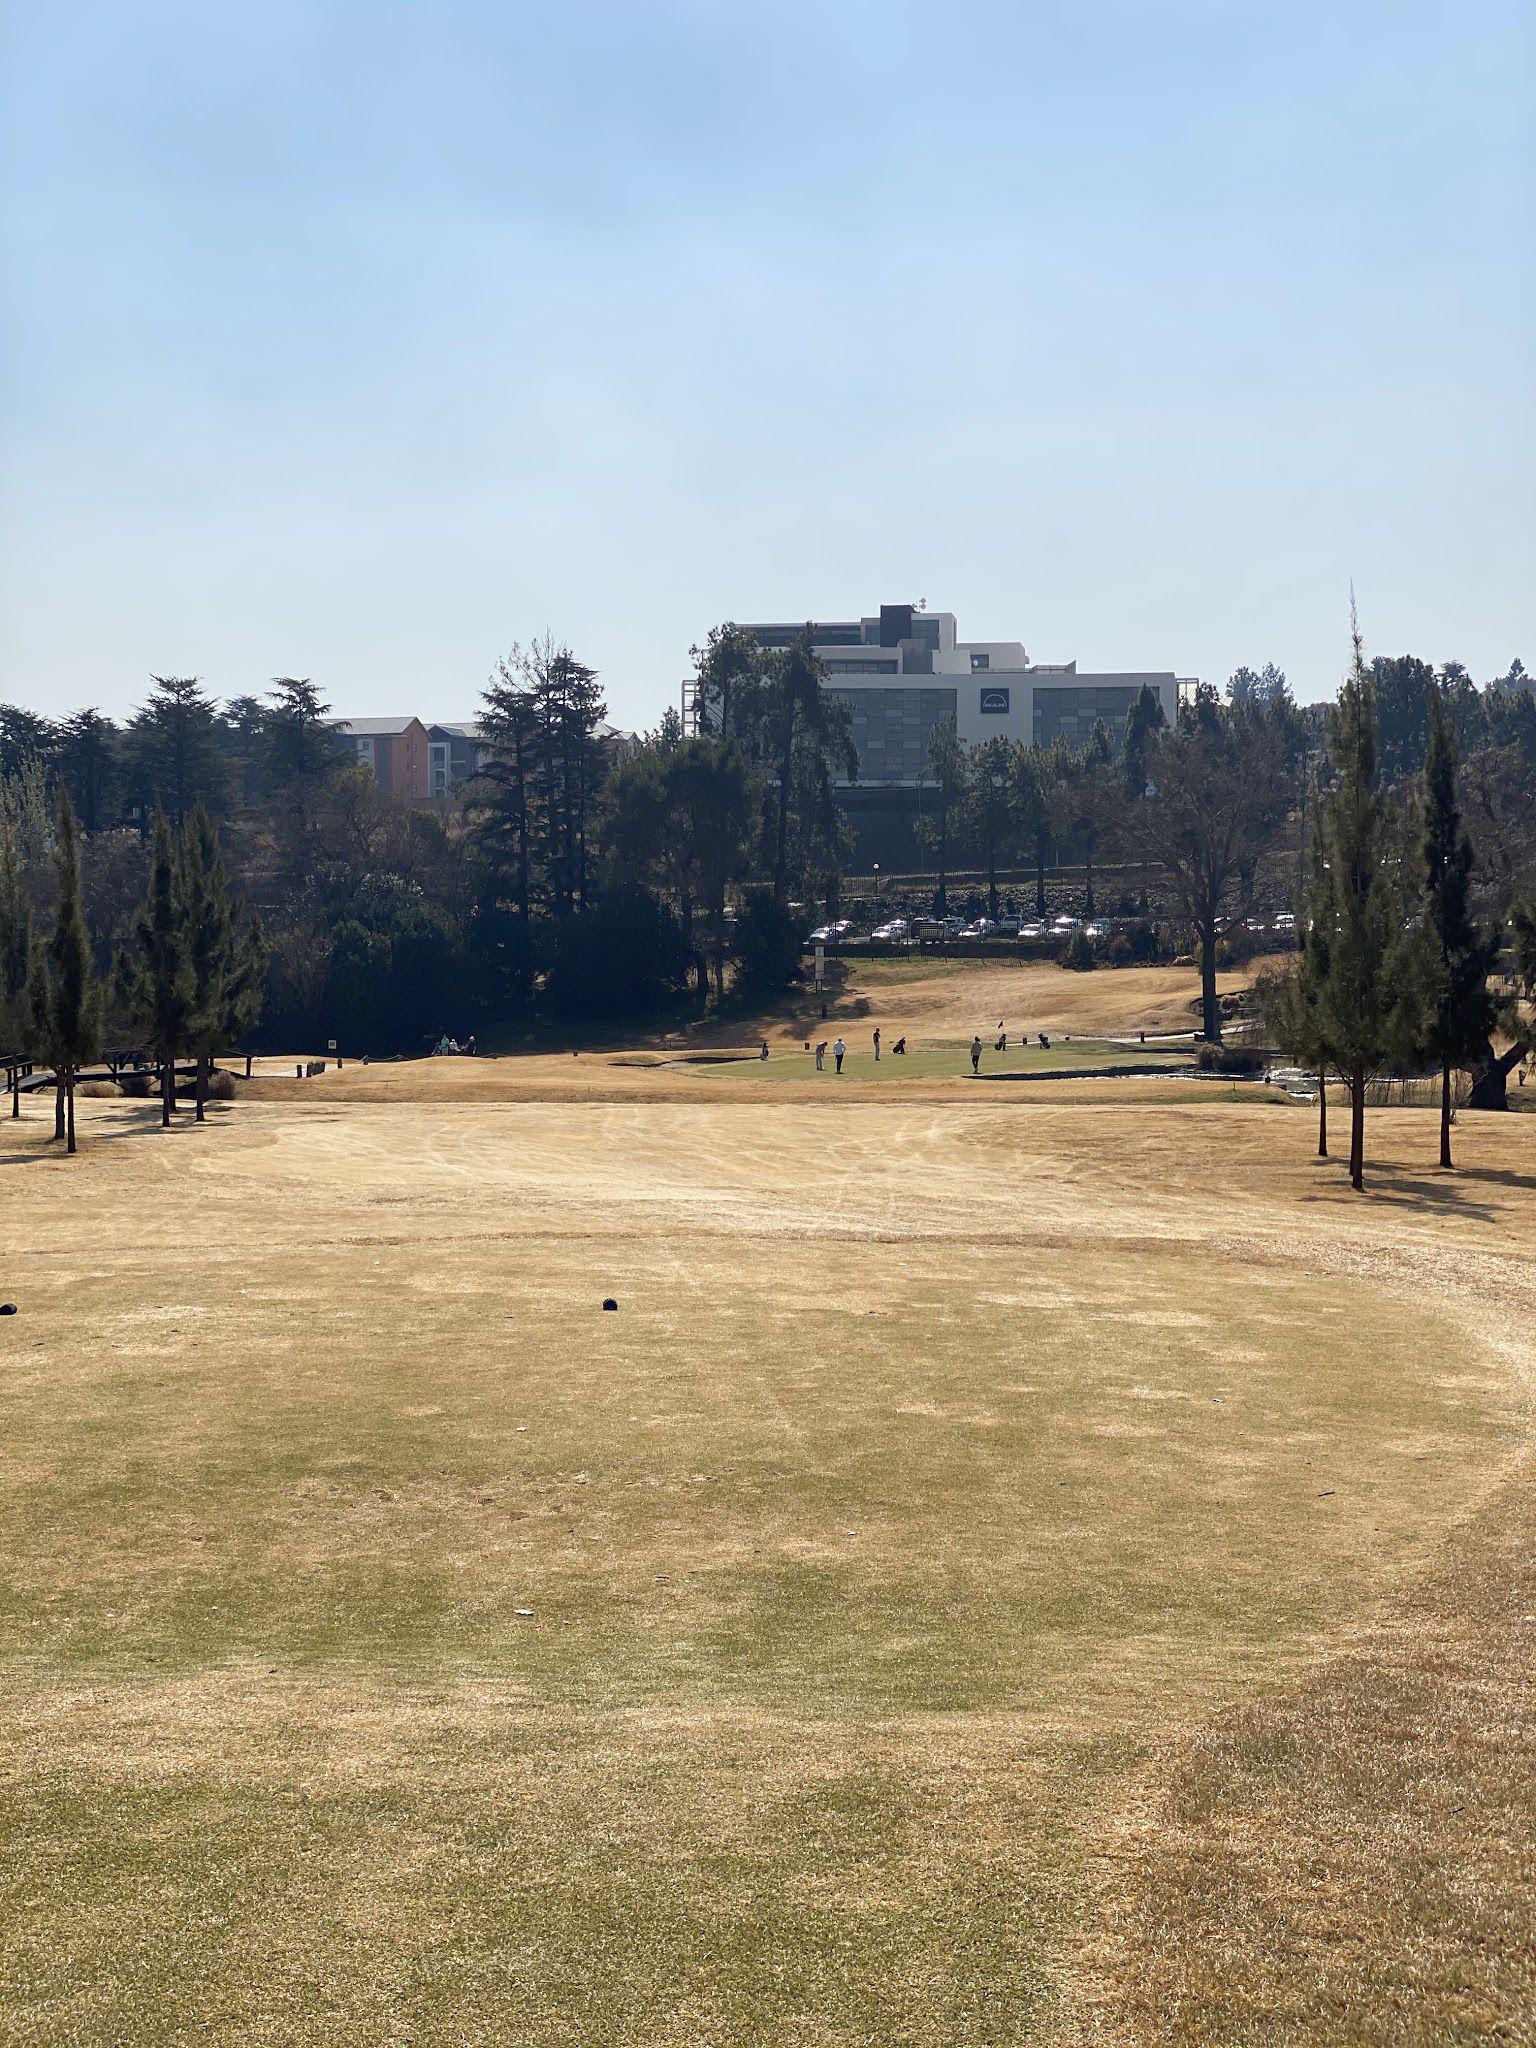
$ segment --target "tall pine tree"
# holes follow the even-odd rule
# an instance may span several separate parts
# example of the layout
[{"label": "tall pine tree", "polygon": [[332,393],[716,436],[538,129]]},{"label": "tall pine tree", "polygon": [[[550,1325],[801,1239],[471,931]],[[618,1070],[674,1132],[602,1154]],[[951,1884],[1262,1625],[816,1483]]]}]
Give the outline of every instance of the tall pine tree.
[{"label": "tall pine tree", "polygon": [[12,1117],[19,1116],[22,1054],[30,1050],[34,1024],[29,998],[34,968],[34,931],[32,907],[25,884],[21,830],[7,807],[0,809],[0,1041],[13,1062],[9,1070]]},{"label": "tall pine tree", "polygon": [[91,950],[82,912],[79,830],[68,794],[61,791],[54,857],[57,893],[52,931],[37,955],[32,994],[38,1050],[52,1067],[55,1079],[56,1117],[55,1137],[64,1138],[68,1154],[76,1153],[75,1089],[78,1073],[99,1050],[101,997],[92,968]]},{"label": "tall pine tree", "polygon": [[1374,693],[1357,626],[1352,625],[1353,663],[1329,717],[1329,746],[1336,777],[1320,808],[1321,880],[1318,914],[1326,944],[1326,976],[1319,991],[1319,1027],[1349,1089],[1351,1114],[1350,1183],[1363,1190],[1365,1089],[1368,1081],[1407,1042],[1416,1020],[1404,1014],[1403,1001],[1402,896],[1393,874],[1394,837],[1391,816],[1378,776]]},{"label": "tall pine tree", "polygon": [[1471,912],[1472,844],[1462,825],[1458,796],[1459,748],[1445,713],[1440,686],[1431,678],[1427,687],[1429,733],[1420,842],[1424,914],[1422,940],[1430,999],[1426,1021],[1426,1046],[1441,1068],[1440,1167],[1451,1169],[1452,1070],[1472,1062],[1487,1045],[1496,1007],[1488,982],[1499,952],[1496,939],[1480,927]]},{"label": "tall pine tree", "polygon": [[237,957],[236,919],[216,830],[201,804],[192,811],[181,837],[179,872],[179,907],[190,988],[187,1010],[186,1045],[195,1057],[195,1117],[203,1122],[211,1062],[226,1041],[227,999]]},{"label": "tall pine tree", "polygon": [[152,831],[149,888],[135,925],[138,956],[130,972],[130,1001],[133,1015],[160,1067],[162,1126],[170,1126],[175,1100],[175,1060],[186,1048],[195,995],[192,967],[188,957],[175,849],[169,821],[162,809],[156,813]]}]

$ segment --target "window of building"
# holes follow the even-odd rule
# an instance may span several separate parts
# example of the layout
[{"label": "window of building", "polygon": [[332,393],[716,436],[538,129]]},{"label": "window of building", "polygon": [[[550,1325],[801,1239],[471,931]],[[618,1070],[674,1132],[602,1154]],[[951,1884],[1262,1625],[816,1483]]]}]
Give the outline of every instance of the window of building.
[{"label": "window of building", "polygon": [[859,758],[859,781],[867,783],[915,783],[925,778],[928,752],[935,726],[956,717],[957,695],[956,689],[909,687],[828,689],[827,694],[850,705],[853,736]]},{"label": "window of building", "polygon": [[988,671],[990,667],[990,656],[988,652],[982,651],[972,651],[970,658],[971,672],[976,673]]},{"label": "window of building", "polygon": [[1126,715],[1139,693],[1140,686],[1047,686],[1037,683],[1034,690],[1033,737],[1036,744],[1047,748],[1058,742],[1079,749],[1091,739],[1095,725],[1102,721],[1116,747],[1123,743]]}]

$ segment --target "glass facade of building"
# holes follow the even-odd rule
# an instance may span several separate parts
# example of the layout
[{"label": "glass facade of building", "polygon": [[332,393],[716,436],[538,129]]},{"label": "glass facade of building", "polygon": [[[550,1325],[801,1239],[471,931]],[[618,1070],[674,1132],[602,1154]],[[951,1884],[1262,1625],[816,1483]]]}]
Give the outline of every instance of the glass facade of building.
[{"label": "glass facade of building", "polygon": [[913,688],[909,683],[906,687],[843,689],[828,686],[826,694],[850,704],[862,783],[916,782],[924,777],[930,740],[935,727],[957,716],[957,689],[934,687]]},{"label": "glass facade of building", "polygon": [[1140,686],[1056,686],[1036,684],[1033,709],[1033,743],[1047,749],[1059,740],[1071,748],[1080,748],[1091,738],[1095,724],[1102,720],[1117,748],[1122,743],[1127,712],[1138,697]]}]

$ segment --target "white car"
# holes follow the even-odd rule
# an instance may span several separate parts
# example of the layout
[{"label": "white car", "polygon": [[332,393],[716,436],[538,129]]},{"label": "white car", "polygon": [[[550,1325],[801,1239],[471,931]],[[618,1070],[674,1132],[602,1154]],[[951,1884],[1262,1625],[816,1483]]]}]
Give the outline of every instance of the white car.
[{"label": "white car", "polygon": [[1095,919],[1087,924],[1085,928],[1085,934],[1089,939],[1097,940],[1109,937],[1111,932],[1111,927],[1106,921]]},{"label": "white car", "polygon": [[905,941],[910,935],[910,927],[905,919],[894,919],[874,929],[872,936],[875,940],[890,941]]},{"label": "white car", "polygon": [[1021,924],[1018,935],[1021,940],[1038,940],[1047,936],[1047,929],[1045,925],[1037,920],[1031,920]]},{"label": "white car", "polygon": [[1054,920],[1051,928],[1053,933],[1059,935],[1069,935],[1083,930],[1083,920],[1063,913]]}]

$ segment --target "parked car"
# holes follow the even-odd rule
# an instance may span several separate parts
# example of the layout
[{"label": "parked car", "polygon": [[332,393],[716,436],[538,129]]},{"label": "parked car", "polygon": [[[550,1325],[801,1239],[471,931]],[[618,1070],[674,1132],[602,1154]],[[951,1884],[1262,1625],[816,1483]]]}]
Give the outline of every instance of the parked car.
[{"label": "parked car", "polygon": [[1037,919],[1032,919],[1021,923],[1018,935],[1021,940],[1039,941],[1048,935],[1046,925]]},{"label": "parked car", "polygon": [[1004,917],[999,919],[992,925],[991,936],[1006,938],[1016,938],[1020,933],[1021,922],[1017,917]]},{"label": "parked car", "polygon": [[1094,919],[1085,926],[1085,936],[1091,940],[1102,940],[1108,938],[1111,934],[1111,926],[1108,921],[1101,919]]},{"label": "parked car", "polygon": [[984,939],[992,935],[994,928],[993,921],[984,917],[975,920],[964,928],[960,934],[961,938],[969,940]]},{"label": "parked car", "polygon": [[911,933],[908,921],[897,917],[875,928],[871,935],[874,940],[893,942],[904,942],[910,939]]},{"label": "parked car", "polygon": [[1291,935],[1295,933],[1297,921],[1293,913],[1283,911],[1274,918],[1272,930],[1278,934]]},{"label": "parked car", "polygon": [[1053,935],[1066,936],[1083,930],[1083,920],[1068,914],[1061,914],[1054,919],[1051,928]]}]

